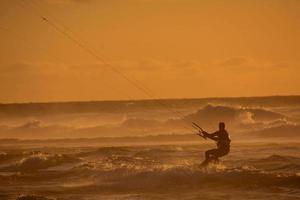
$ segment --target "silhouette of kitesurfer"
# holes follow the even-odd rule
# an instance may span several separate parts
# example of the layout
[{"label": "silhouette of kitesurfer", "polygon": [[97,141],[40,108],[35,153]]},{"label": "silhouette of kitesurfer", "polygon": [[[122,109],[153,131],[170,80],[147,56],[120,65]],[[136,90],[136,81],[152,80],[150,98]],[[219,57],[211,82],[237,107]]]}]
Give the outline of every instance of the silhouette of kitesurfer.
[{"label": "silhouette of kitesurfer", "polygon": [[212,162],[217,163],[219,162],[218,158],[227,155],[230,151],[230,144],[231,140],[230,140],[228,132],[225,129],[225,124],[224,122],[220,122],[219,125],[219,130],[211,134],[204,131],[202,131],[202,134],[204,138],[208,138],[217,142],[217,147],[216,149],[212,149],[205,152],[205,159],[202,163],[201,166],[205,167],[206,166],[210,163]]}]

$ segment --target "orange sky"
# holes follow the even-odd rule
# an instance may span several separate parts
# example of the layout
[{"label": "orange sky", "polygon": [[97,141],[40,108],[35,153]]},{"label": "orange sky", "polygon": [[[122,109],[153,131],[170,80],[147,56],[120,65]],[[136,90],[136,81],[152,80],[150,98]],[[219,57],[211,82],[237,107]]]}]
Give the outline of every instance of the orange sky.
[{"label": "orange sky", "polygon": [[77,46],[38,17],[40,13],[52,20],[59,26],[66,27],[68,32],[78,38],[117,68],[131,78],[137,80],[157,97],[170,98],[233,96],[290,95],[300,94],[300,1],[295,0],[153,0],[0,0],[0,102],[75,101],[80,100],[139,99],[148,97],[96,59]]}]

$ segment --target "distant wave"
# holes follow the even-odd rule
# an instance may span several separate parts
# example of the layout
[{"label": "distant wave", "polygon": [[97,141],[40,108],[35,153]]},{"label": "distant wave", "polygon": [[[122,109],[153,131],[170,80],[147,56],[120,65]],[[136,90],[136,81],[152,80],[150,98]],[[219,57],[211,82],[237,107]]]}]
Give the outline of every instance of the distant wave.
[{"label": "distant wave", "polygon": [[279,113],[263,109],[247,108],[240,108],[225,106],[218,106],[208,105],[192,114],[188,115],[184,117],[184,120],[192,121],[197,122],[203,126],[211,128],[216,128],[218,122],[223,121],[232,126],[237,127],[242,124],[250,124],[255,125],[259,123],[266,122],[271,122],[277,120],[286,119],[287,117]]},{"label": "distant wave", "polygon": [[276,138],[277,137],[288,139],[296,138],[300,137],[300,125],[281,125],[283,126],[278,126],[267,128],[266,128],[247,134],[253,137],[267,138],[274,137]]},{"label": "distant wave", "polygon": [[193,113],[185,115],[180,118],[174,119],[174,116],[167,120],[163,121],[156,120],[154,115],[152,119],[145,119],[141,116],[128,118],[120,123],[99,125],[91,126],[87,127],[83,126],[78,127],[59,124],[46,124],[39,120],[31,120],[20,125],[16,126],[12,126],[4,125],[0,126],[0,137],[5,138],[40,139],[55,138],[80,138],[85,137],[90,138],[110,136],[108,137],[133,136],[157,135],[174,133],[179,134],[184,134],[191,131],[186,129],[187,122],[197,122],[206,130],[211,131],[216,130],[219,122],[224,121],[233,133],[240,132],[253,132],[275,127],[280,127],[278,126],[289,128],[289,125],[296,125],[297,123],[285,115],[273,111],[260,108],[246,108],[226,106],[221,106],[207,105]]},{"label": "distant wave", "polygon": [[243,97],[213,98],[191,99],[167,99],[147,100],[125,101],[101,101],[79,102],[66,102],[32,103],[1,104],[0,105],[0,117],[12,117],[43,116],[47,116],[63,114],[71,114],[78,113],[76,114],[93,113],[115,113],[142,112],[147,108],[150,110],[162,110],[161,104],[158,101],[176,108],[185,108],[183,107],[193,108],[205,105],[209,103],[226,105],[259,107],[264,106],[272,107],[285,106],[300,106],[300,96],[267,96],[265,97]]}]

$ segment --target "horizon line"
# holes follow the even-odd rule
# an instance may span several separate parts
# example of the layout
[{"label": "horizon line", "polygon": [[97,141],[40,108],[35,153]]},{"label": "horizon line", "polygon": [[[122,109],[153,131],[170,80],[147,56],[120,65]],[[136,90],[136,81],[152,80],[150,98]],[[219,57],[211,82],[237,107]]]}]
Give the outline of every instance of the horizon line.
[{"label": "horizon line", "polygon": [[0,102],[0,105],[4,105],[23,104],[45,104],[64,103],[79,103],[98,102],[120,102],[139,101],[146,101],[173,100],[191,100],[204,99],[202,100],[209,99],[224,99],[253,98],[259,98],[278,97],[300,97],[300,94],[295,95],[295,94],[291,95],[265,95],[259,96],[261,95],[255,96],[222,96],[218,97],[214,96],[208,97],[194,97],[170,98],[164,98],[152,99],[148,98],[142,99],[120,99],[94,100],[74,100],[48,101],[38,101],[34,102],[34,101],[14,102],[9,102],[3,103],[5,102]]}]

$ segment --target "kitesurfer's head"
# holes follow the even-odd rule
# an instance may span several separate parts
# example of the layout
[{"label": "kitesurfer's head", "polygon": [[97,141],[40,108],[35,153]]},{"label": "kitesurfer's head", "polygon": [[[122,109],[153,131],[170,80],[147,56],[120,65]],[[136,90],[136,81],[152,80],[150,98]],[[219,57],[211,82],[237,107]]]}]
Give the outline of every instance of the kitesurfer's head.
[{"label": "kitesurfer's head", "polygon": [[224,130],[225,128],[225,123],[224,122],[220,122],[219,125],[219,130]]}]

